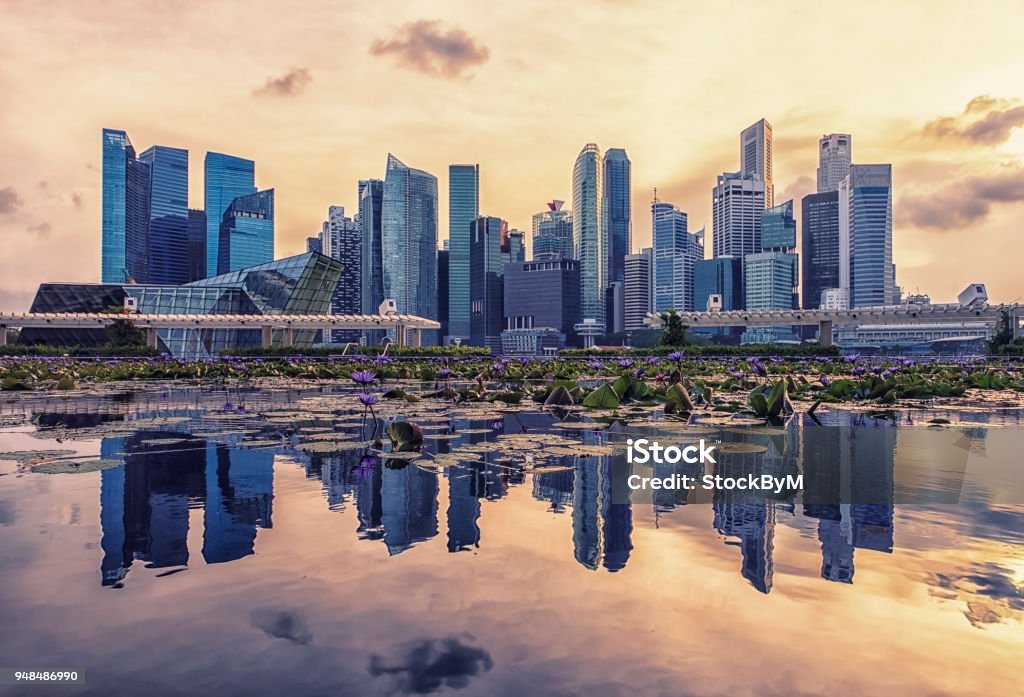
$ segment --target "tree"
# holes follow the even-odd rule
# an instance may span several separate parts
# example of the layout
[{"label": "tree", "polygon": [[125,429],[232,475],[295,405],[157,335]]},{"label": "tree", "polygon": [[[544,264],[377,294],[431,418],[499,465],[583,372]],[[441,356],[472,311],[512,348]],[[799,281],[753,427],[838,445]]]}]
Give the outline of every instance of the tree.
[{"label": "tree", "polygon": [[108,345],[115,348],[138,347],[143,347],[147,345],[147,338],[145,332],[137,328],[130,321],[119,319],[113,322],[105,328],[105,332]]},{"label": "tree", "polygon": [[663,346],[683,346],[689,343],[686,336],[688,328],[683,322],[676,310],[671,308],[659,314],[662,321],[663,329],[659,344]]},{"label": "tree", "polygon": [[1011,322],[1010,315],[1008,310],[1002,310],[994,332],[989,341],[988,349],[991,354],[999,354],[1001,347],[1009,345],[1013,343],[1013,330],[1011,326]]}]

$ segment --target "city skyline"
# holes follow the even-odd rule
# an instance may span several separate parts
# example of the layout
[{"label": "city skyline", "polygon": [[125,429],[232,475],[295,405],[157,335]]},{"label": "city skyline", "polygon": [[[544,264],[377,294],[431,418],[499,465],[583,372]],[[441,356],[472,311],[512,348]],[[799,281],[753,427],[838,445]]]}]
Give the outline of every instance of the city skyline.
[{"label": "city skyline", "polygon": [[[815,190],[818,140],[827,133],[850,133],[857,141],[856,162],[893,164],[894,259],[902,288],[950,300],[966,282],[985,281],[994,299],[1013,300],[1024,292],[1011,259],[990,252],[1013,242],[1020,209],[1024,122],[1014,78],[1021,66],[1011,35],[1013,5],[1005,4],[1007,21],[993,25],[969,8],[928,12],[928,5],[874,6],[870,27],[849,20],[868,9],[830,8],[827,12],[799,11],[807,29],[784,48],[770,39],[797,11],[795,4],[747,9],[742,20],[764,29],[740,46],[726,33],[700,30],[731,23],[735,10],[709,5],[675,8],[637,2],[624,9],[608,4],[580,9],[578,20],[599,36],[614,32],[631,57],[627,68],[575,37],[563,37],[559,62],[526,67],[535,49],[551,39],[553,28],[540,4],[481,14],[456,3],[390,15],[374,8],[330,10],[311,5],[294,19],[257,4],[248,13],[257,34],[267,39],[256,61],[248,54],[202,46],[216,19],[236,16],[232,6],[182,9],[175,31],[147,36],[150,49],[129,61],[112,38],[145,21],[159,27],[169,11],[158,8],[93,17],[83,8],[67,5],[58,23],[33,6],[4,3],[11,21],[2,30],[4,63],[0,85],[10,97],[0,138],[0,231],[10,245],[28,252],[0,265],[0,307],[25,308],[39,282],[47,280],[95,281],[99,266],[100,158],[95,135],[103,126],[126,130],[135,142],[190,149],[189,208],[203,208],[202,152],[227,152],[259,162],[259,182],[276,187],[278,257],[300,252],[330,204],[356,210],[357,180],[384,177],[381,165],[390,150],[441,178],[452,162],[480,162],[485,213],[502,217],[521,230],[548,199],[571,199],[572,158],[587,141],[626,149],[632,162],[633,254],[651,243],[645,214],[654,188],[689,214],[692,228],[711,227],[709,192],[718,173],[736,170],[737,133],[763,117],[773,125],[775,200],[799,199]],[[769,89],[761,76],[736,76],[724,91],[711,88],[715,73],[756,56],[774,78]],[[677,13],[695,30],[684,51],[655,31]],[[604,84],[617,88],[592,98],[599,107],[580,122],[580,100]],[[296,41],[312,17],[319,19],[326,42]],[[899,38],[908,24],[922,35],[911,56]],[[965,50],[952,57],[941,45],[951,30]],[[726,66],[701,67],[702,56],[720,55],[727,44]],[[77,104],[73,111],[48,108],[56,92]],[[440,180],[439,220],[447,221],[447,182]],[[451,37],[452,54],[431,49],[435,36]],[[817,30],[835,21],[848,27],[841,36]],[[45,56],[32,49],[45,38],[56,50]],[[869,42],[877,48],[868,57],[856,48]],[[173,76],[154,88],[152,74]],[[84,31],[98,40],[71,42]],[[24,138],[29,127],[46,137]],[[502,94],[499,110],[489,95]],[[438,240],[449,235],[443,221]]]}]

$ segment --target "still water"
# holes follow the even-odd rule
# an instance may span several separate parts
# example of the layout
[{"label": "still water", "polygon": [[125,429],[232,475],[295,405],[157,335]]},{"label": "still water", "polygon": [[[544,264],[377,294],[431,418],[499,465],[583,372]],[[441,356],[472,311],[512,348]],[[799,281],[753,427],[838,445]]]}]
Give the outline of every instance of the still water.
[{"label": "still water", "polygon": [[[1020,660],[1024,653],[1024,480],[1019,464],[1024,424],[1017,409],[942,409],[947,425],[928,425],[936,410],[897,414],[894,420],[833,409],[767,429],[709,421],[703,425],[658,424],[658,414],[638,411],[602,421],[572,413],[555,415],[527,406],[379,402],[373,422],[348,388],[203,390],[185,388],[109,389],[66,397],[6,395],[0,410],[0,667],[80,671],[83,684],[57,686],[0,686],[2,695],[380,695],[441,693],[463,695],[1021,695]],[[717,466],[724,473],[747,466],[805,474],[808,490],[795,499],[717,492],[703,496],[664,491],[626,500],[612,492],[628,435],[657,433],[668,443],[707,438],[726,446]],[[367,444],[388,420],[412,418],[423,426],[425,446],[412,462],[380,457]],[[871,495],[810,495],[834,484],[813,471],[823,461],[845,463],[835,491],[868,487]]]}]

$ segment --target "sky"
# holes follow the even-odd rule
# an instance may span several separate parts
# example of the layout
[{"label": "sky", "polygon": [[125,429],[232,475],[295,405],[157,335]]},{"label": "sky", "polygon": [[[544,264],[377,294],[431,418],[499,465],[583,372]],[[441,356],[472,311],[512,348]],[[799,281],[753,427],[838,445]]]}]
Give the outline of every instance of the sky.
[{"label": "sky", "polygon": [[571,200],[571,170],[577,154],[587,142],[626,149],[633,164],[633,251],[649,245],[652,192],[688,212],[691,230],[710,225],[711,192],[717,174],[739,168],[739,131],[763,117],[773,125],[776,203],[814,192],[818,137],[829,132],[851,132],[854,163],[893,163],[896,284],[947,303],[970,282],[986,282],[992,301],[1024,298],[1018,243],[1024,231],[1024,53],[1019,37],[1024,5],[1016,1],[803,2],[603,0],[558,3],[524,0],[504,4],[437,0],[362,2],[121,2],[0,0],[0,301],[0,310],[26,310],[39,282],[100,280],[101,128],[126,129],[138,152],[154,144],[190,149],[190,206],[203,207],[202,159],[207,149],[253,158],[258,187],[276,189],[277,257],[305,251],[305,238],[317,232],[330,204],[355,212],[358,179],[384,176],[387,153],[439,177],[439,238],[447,237],[447,168],[452,162],[481,164],[481,210],[528,232],[531,219],[551,199]]}]

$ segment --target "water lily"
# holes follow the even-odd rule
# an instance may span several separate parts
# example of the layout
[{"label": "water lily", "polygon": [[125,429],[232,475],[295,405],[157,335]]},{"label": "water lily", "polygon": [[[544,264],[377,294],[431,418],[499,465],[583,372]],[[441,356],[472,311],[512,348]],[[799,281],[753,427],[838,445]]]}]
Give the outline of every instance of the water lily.
[{"label": "water lily", "polygon": [[371,393],[364,392],[358,395],[358,399],[364,406],[369,407],[375,404],[379,401],[378,395]]},{"label": "water lily", "polygon": [[351,379],[358,384],[364,386],[369,386],[377,381],[377,374],[370,371],[358,371],[351,374]]},{"label": "water lily", "polygon": [[674,351],[669,353],[667,357],[669,361],[678,362],[683,359],[684,355],[682,351]]}]

